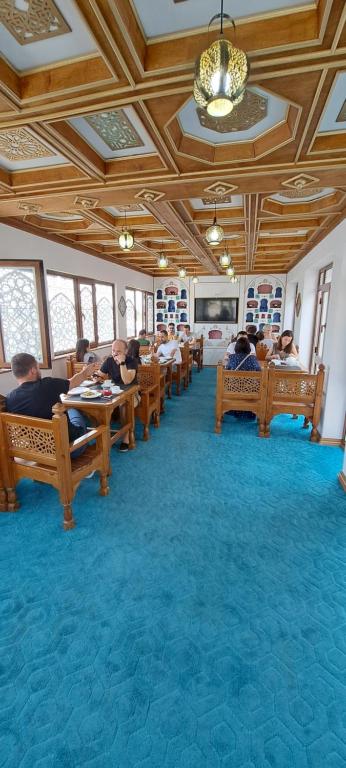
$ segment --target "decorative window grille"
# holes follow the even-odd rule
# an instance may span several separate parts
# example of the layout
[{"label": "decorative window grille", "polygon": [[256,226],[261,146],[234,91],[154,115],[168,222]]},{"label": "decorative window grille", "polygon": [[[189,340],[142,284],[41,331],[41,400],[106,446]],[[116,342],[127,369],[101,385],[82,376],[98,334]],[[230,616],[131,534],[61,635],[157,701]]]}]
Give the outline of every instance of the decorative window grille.
[{"label": "decorative window grille", "polygon": [[0,366],[8,367],[14,354],[22,352],[32,354],[43,367],[49,367],[50,361],[47,339],[47,319],[43,283],[43,269],[42,262],[26,261],[13,261],[2,260],[0,264]]},{"label": "decorative window grille", "polygon": [[154,299],[153,294],[139,289],[126,288],[126,325],[127,337],[138,336],[140,330],[145,329],[149,333],[154,333]]},{"label": "decorative window grille", "polygon": [[77,326],[75,292],[74,279],[66,277],[61,275],[48,273],[47,278],[49,307],[54,355],[66,352],[75,348],[77,337]]},{"label": "decorative window grille", "polygon": [[115,336],[114,291],[112,284],[97,282],[92,280],[49,272],[47,276],[48,291],[54,354],[56,355],[74,351],[78,338],[87,338],[92,346],[113,342]]}]

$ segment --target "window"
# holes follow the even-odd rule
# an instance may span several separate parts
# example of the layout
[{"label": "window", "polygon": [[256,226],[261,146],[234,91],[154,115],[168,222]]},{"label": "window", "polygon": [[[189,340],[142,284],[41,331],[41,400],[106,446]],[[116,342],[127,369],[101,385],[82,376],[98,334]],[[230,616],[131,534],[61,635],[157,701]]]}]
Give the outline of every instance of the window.
[{"label": "window", "polygon": [[0,366],[9,367],[12,356],[20,352],[25,352],[33,355],[43,367],[49,367],[51,363],[49,354],[47,314],[44,289],[43,264],[38,261],[12,261],[2,260],[0,264]]},{"label": "window", "polygon": [[154,332],[154,298],[152,293],[138,289],[126,288],[126,325],[127,337],[137,336],[140,330],[145,329],[149,334]]},{"label": "window", "polygon": [[115,338],[114,297],[114,290],[111,284],[97,282],[88,279],[48,272],[47,276],[48,296],[54,355],[62,354],[74,350],[77,338],[87,338],[92,346],[109,343]]},{"label": "window", "polygon": [[332,277],[332,264],[329,264],[328,266],[320,270],[318,279],[317,298],[315,313],[313,346],[312,357],[312,368],[314,373],[318,370],[318,365],[323,359],[323,355],[329,300],[330,289]]}]

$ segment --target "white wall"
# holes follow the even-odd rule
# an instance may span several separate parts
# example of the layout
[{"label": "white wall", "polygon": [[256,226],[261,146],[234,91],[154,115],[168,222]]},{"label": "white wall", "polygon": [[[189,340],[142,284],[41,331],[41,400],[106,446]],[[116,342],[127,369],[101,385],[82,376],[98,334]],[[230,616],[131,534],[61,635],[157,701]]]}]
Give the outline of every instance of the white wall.
[{"label": "white wall", "polygon": [[298,285],[298,290],[301,294],[302,304],[301,312],[295,323],[295,341],[299,344],[301,361],[309,368],[311,355],[316,294],[319,270],[333,262],[333,269],[323,356],[327,376],[320,428],[322,437],[328,439],[341,439],[346,409],[346,342],[345,338],[346,318],[346,221],[343,221],[292,270],[287,275],[287,293]]},{"label": "white wall", "polygon": [[[132,287],[153,291],[153,278],[127,268],[119,266],[74,249],[8,226],[0,223],[0,259],[21,259],[42,260],[45,270],[53,270],[72,275],[97,279],[114,284],[115,290],[116,331],[118,338],[126,338],[126,326],[125,317],[122,317],[118,309],[118,303],[121,296],[125,296],[125,287]],[[11,373],[0,373],[0,393],[5,394],[14,387],[16,383]],[[65,359],[55,359],[52,364],[53,375],[62,376],[66,375]],[[108,348],[104,347],[102,351],[102,355],[107,353]],[[47,375],[51,372],[46,370],[43,375]]]}]

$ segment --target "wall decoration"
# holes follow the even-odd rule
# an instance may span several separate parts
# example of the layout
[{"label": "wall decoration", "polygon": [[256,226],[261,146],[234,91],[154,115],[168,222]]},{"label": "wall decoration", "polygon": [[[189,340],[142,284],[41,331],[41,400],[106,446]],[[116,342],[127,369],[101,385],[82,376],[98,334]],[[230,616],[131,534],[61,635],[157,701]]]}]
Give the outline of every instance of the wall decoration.
[{"label": "wall decoration", "polygon": [[126,302],[124,296],[121,296],[118,303],[118,308],[120,313],[122,317],[124,317],[126,312]]},{"label": "wall decoration", "polygon": [[247,283],[245,297],[244,324],[252,324],[256,325],[257,330],[262,330],[264,325],[270,324],[275,332],[280,332],[283,318],[284,298],[284,285],[280,279],[272,275],[263,277],[261,275]]},{"label": "wall decoration", "polygon": [[155,289],[156,332],[167,328],[169,323],[174,323],[175,331],[179,332],[183,331],[184,324],[189,322],[189,305],[188,290],[184,281],[167,277],[165,280],[158,280]]},{"label": "wall decoration", "polygon": [[302,293],[298,292],[295,303],[295,310],[296,316],[298,319],[301,309],[301,294]]}]

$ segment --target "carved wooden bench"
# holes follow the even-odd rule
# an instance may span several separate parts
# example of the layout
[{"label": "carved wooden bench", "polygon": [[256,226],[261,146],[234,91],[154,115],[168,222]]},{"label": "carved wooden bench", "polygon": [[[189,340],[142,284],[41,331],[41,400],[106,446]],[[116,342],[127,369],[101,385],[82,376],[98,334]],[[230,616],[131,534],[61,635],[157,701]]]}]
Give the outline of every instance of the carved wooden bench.
[{"label": "carved wooden bench", "polygon": [[268,367],[268,383],[266,403],[265,428],[266,436],[270,435],[270,421],[276,414],[291,413],[295,415],[304,415],[305,419],[304,428],[311,422],[312,430],[310,438],[311,442],[317,442],[319,438],[317,429],[320,418],[324,378],[324,365],[320,364],[318,374],[313,374],[276,367],[274,363],[270,363]]},{"label": "carved wooden bench", "polygon": [[266,392],[267,385],[268,371],[267,367],[260,371],[237,371],[227,370],[223,368],[222,362],[219,362],[217,368],[216,409],[216,418],[215,431],[220,434],[222,420],[225,412],[232,410],[241,411],[249,411],[255,413],[257,417],[259,428],[259,436],[264,438],[265,434]]},{"label": "carved wooden bench", "polygon": [[143,440],[149,440],[149,426],[152,418],[156,429],[160,424],[160,389],[161,371],[158,363],[152,363],[148,365],[139,365],[137,374],[141,400],[135,411],[135,416],[140,420],[144,427],[143,436]]},{"label": "carved wooden bench", "polygon": [[[52,485],[58,490],[64,512],[63,525],[65,531],[76,527],[71,504],[81,480],[95,470],[100,473],[100,495],[106,496],[109,491],[107,473],[108,467],[109,443],[106,426],[102,426],[89,430],[86,434],[70,443],[69,440],[67,418],[64,405],[58,402],[53,408],[53,419],[49,420],[8,413],[4,411],[5,399],[0,397],[0,465],[7,496],[7,511],[14,512],[19,506],[16,494],[16,486],[21,478],[28,478]],[[82,446],[86,446],[86,450],[80,457],[71,459],[71,453]]]},{"label": "carved wooden bench", "polygon": [[176,394],[180,396],[181,386],[182,382],[186,390],[189,384],[189,358],[190,350],[188,342],[180,348],[181,353],[182,361],[181,363],[174,364],[173,368],[172,377],[173,382],[175,382],[176,386]]}]

